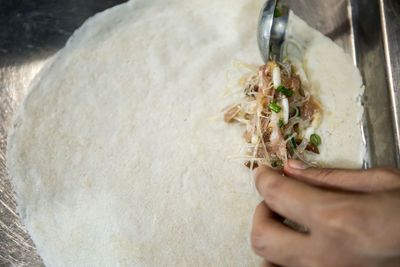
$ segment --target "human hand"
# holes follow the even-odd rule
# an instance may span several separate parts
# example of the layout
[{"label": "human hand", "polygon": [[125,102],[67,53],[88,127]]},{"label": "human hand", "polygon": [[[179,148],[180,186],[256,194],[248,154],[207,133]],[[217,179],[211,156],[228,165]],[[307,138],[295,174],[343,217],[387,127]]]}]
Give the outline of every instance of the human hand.
[{"label": "human hand", "polygon": [[[254,176],[257,189],[265,200],[258,205],[255,212],[251,240],[254,251],[265,259],[264,266],[325,266],[400,266],[400,171],[393,168],[380,168],[358,171],[307,168],[298,161],[291,160],[284,167],[285,176],[267,167],[260,167],[255,170]],[[309,228],[309,233],[300,233],[284,225],[276,214],[280,215]]]}]

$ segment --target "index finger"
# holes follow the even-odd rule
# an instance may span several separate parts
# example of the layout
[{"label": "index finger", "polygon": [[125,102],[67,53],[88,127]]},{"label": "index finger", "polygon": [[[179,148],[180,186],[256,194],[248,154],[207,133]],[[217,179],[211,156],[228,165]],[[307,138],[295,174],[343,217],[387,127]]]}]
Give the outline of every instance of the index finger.
[{"label": "index finger", "polygon": [[358,192],[363,192],[380,191],[400,188],[400,172],[396,169],[388,167],[382,167],[373,169],[363,170],[328,169],[320,168],[313,168],[306,165],[300,161],[291,159],[284,167],[284,172],[289,176],[296,179],[316,186],[334,189]]},{"label": "index finger", "polygon": [[261,166],[254,171],[254,176],[256,187],[258,191],[264,199],[267,205],[275,212],[295,222],[312,229],[313,220],[311,213],[316,204],[320,204],[325,198],[335,193],[322,190],[281,175],[272,169],[265,166]]}]

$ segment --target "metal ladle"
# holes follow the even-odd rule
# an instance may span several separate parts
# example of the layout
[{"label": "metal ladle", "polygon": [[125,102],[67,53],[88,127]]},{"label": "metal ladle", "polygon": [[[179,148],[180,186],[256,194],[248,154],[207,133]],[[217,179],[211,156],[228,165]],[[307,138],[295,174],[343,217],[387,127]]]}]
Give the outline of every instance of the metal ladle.
[{"label": "metal ladle", "polygon": [[287,26],[288,22],[289,13],[289,9],[285,5],[281,4],[279,0],[267,0],[264,5],[261,11],[259,18],[257,39],[259,48],[263,60],[266,64],[271,58],[274,60],[280,60],[280,54],[281,46],[284,40]]}]

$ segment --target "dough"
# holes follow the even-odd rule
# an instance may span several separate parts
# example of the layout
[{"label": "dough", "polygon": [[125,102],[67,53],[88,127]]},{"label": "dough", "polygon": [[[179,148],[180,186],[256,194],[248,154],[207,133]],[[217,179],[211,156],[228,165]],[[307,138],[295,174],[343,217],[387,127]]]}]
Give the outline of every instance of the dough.
[{"label": "dough", "polygon": [[312,95],[322,104],[323,110],[321,122],[314,131],[322,137],[322,145],[319,145],[320,155],[309,154],[306,159],[315,163],[319,166],[324,167],[361,168],[366,151],[366,147],[361,130],[363,110],[361,103],[364,88],[361,76],[359,72],[352,62],[352,58],[328,38],[313,29],[291,12],[286,39],[293,41],[288,43],[287,56],[302,72],[303,81],[307,86]]},{"label": "dough", "polygon": [[[258,65],[262,64],[255,39],[258,14],[264,1],[253,0],[217,1],[137,0],[112,8],[89,19],[43,69],[32,84],[30,92],[21,106],[8,142],[8,169],[15,187],[20,215],[47,266],[259,266],[262,260],[252,252],[249,238],[253,211],[259,200],[248,170],[241,162],[229,160],[228,156],[236,153],[241,145],[242,128],[223,123],[221,109],[230,101],[220,96],[227,83],[226,76],[233,59]],[[215,122],[208,119],[214,116],[219,116]]]}]

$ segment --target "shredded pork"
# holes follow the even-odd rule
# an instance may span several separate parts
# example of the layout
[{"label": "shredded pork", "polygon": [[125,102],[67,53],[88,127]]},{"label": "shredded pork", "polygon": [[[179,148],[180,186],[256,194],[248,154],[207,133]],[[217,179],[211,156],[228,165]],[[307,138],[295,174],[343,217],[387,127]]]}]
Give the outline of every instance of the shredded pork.
[{"label": "shredded pork", "polygon": [[241,79],[243,88],[243,97],[240,102],[232,105],[224,109],[224,120],[228,123],[241,123],[247,125],[243,137],[249,147],[246,157],[251,159],[244,163],[250,169],[264,164],[272,167],[281,167],[290,158],[298,158],[304,160],[303,153],[314,153],[319,154],[318,146],[309,141],[311,136],[306,136],[314,133],[313,129],[316,125],[320,116],[321,106],[302,85],[300,78],[294,72],[290,64],[283,64],[272,61],[260,67],[257,72],[252,73]]}]

